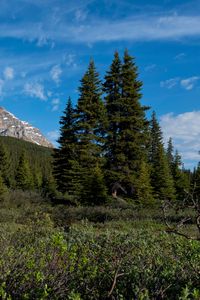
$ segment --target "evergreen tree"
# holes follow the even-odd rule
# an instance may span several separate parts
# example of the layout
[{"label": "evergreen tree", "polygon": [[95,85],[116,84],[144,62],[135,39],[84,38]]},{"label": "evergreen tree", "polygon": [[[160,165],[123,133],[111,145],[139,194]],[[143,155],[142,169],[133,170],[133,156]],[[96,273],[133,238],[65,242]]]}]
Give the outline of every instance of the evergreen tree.
[{"label": "evergreen tree", "polygon": [[60,121],[61,128],[60,129],[60,136],[58,140],[59,148],[54,150],[53,173],[56,181],[57,187],[60,192],[65,193],[69,190],[73,177],[71,173],[73,162],[77,159],[76,146],[77,141],[75,124],[76,122],[75,111],[72,105],[71,99],[69,98],[63,115]]},{"label": "evergreen tree", "polygon": [[172,166],[172,173],[174,181],[174,185],[176,192],[176,198],[180,205],[186,197],[188,192],[189,192],[190,186],[190,181],[188,176],[186,172],[185,173],[182,167],[182,163],[180,154],[176,151],[174,156],[174,160]]},{"label": "evergreen tree", "polygon": [[16,179],[16,187],[23,190],[28,190],[32,189],[34,185],[33,178],[30,168],[29,163],[27,159],[24,151],[23,151],[19,159],[19,163],[16,172],[15,181]]},{"label": "evergreen tree", "polygon": [[151,185],[150,172],[148,164],[144,161],[141,164],[141,166],[138,179],[137,178],[137,183],[136,188],[137,198],[140,204],[145,205],[151,205],[154,203],[153,190],[152,186]]},{"label": "evergreen tree", "polygon": [[154,195],[156,199],[161,200],[175,200],[175,192],[173,180],[170,169],[166,153],[165,152],[163,143],[162,138],[162,133],[158,121],[157,121],[155,112],[153,112],[150,126],[151,132],[151,140],[150,153],[149,157],[151,166],[151,183],[154,191]]},{"label": "evergreen tree", "polygon": [[94,168],[94,169],[89,172],[91,173],[86,175],[89,175],[85,177],[83,187],[85,188],[82,190],[81,197],[82,201],[84,204],[93,205],[102,205],[106,202],[108,197],[107,195],[107,191],[105,183],[103,174],[101,170],[98,165]]},{"label": "evergreen tree", "polygon": [[52,199],[54,199],[54,198],[56,194],[56,187],[55,180],[52,174],[48,174],[50,175],[47,177],[45,176],[42,178],[41,191],[42,196],[45,197]]},{"label": "evergreen tree", "polygon": [[141,92],[142,82],[138,80],[138,71],[133,58],[125,51],[122,66],[117,53],[115,55],[114,59],[105,79],[104,90],[106,94],[105,100],[108,113],[108,135],[109,137],[106,149],[106,154],[108,158],[108,163],[107,170],[109,181],[111,188],[118,182],[126,190],[128,195],[133,194],[134,187],[140,168],[142,161],[146,159],[147,131],[148,123],[145,116],[145,112],[148,108],[141,105],[140,100],[142,95]]},{"label": "evergreen tree", "polygon": [[10,187],[11,185],[10,173],[11,163],[8,151],[4,144],[1,141],[0,144],[0,170],[1,174],[4,184],[6,184],[7,187]]},{"label": "evergreen tree", "polygon": [[6,198],[5,197],[8,192],[7,186],[6,186],[2,177],[0,173],[0,201],[2,201]]},{"label": "evergreen tree", "polygon": [[[104,136],[105,132],[104,128],[106,120],[105,109],[104,105],[101,98],[102,91],[101,87],[101,83],[93,61],[91,59],[88,69],[84,75],[81,81],[81,85],[79,88],[80,95],[78,100],[76,112],[77,114],[76,128],[77,130],[77,138],[78,142],[77,145],[78,163],[76,163],[76,168],[78,167],[79,171],[78,172],[80,175],[77,182],[79,186],[82,184],[82,189],[88,190],[86,185],[85,187],[85,182],[87,182],[84,177],[90,176],[91,171],[95,168],[96,164],[97,164],[101,167],[103,163],[102,150],[103,145],[104,141]],[[89,190],[88,195],[90,194]],[[80,182],[82,179],[82,183]]]},{"label": "evergreen tree", "polygon": [[168,141],[167,148],[167,157],[171,172],[173,172],[174,158],[174,157],[173,153],[174,149],[172,141],[172,140],[171,136]]},{"label": "evergreen tree", "polygon": [[106,178],[111,189],[113,185],[117,182],[121,182],[124,180],[125,174],[119,170],[121,170],[121,165],[122,155],[121,151],[119,130],[120,120],[120,113],[122,109],[121,96],[122,98],[122,64],[118,52],[115,52],[113,61],[105,77],[105,81],[103,85],[103,90],[105,93],[105,102],[107,114],[107,121],[108,121],[106,129],[105,153],[106,159],[106,167],[105,165],[106,173]]}]

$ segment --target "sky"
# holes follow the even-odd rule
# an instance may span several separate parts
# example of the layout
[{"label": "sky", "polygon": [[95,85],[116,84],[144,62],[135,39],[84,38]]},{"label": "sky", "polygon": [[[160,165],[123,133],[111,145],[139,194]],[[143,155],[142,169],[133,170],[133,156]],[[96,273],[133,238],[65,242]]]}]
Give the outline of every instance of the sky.
[{"label": "sky", "polygon": [[81,79],[87,68],[90,59],[93,58],[102,80],[112,61],[113,55],[116,50],[123,56],[124,49],[128,49],[130,54],[134,56],[139,72],[139,79],[143,81],[143,92],[142,104],[151,106],[148,117],[154,109],[163,131],[165,141],[172,137],[175,148],[180,152],[186,168],[193,168],[200,159],[199,153],[200,147],[200,0],[94,0],[0,0],[0,105],[20,118],[39,128],[48,139],[55,143],[59,133],[59,120],[70,95],[75,105],[78,98],[78,89]]}]

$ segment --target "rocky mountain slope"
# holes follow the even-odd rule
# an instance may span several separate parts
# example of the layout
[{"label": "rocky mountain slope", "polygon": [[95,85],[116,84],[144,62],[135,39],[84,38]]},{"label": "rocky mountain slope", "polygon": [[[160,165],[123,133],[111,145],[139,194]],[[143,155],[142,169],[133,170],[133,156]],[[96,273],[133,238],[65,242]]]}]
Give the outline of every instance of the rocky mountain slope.
[{"label": "rocky mountain slope", "polygon": [[9,136],[13,137],[34,143],[41,146],[50,147],[52,148],[53,146],[42,134],[39,129],[36,128],[32,126],[28,123],[24,121],[22,121],[17,118],[11,113],[5,110],[4,108],[0,107],[0,135],[3,136]]}]

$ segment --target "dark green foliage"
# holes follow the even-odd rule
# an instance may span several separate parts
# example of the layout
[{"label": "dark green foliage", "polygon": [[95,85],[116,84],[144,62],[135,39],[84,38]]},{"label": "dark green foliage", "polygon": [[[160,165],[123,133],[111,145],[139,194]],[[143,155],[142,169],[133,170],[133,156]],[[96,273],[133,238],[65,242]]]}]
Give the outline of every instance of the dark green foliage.
[{"label": "dark green foliage", "polygon": [[30,168],[31,166],[31,171],[34,181],[35,188],[39,188],[41,185],[43,176],[46,177],[51,173],[52,166],[51,165],[52,158],[51,157],[53,150],[49,148],[44,147],[28,142],[14,138],[10,137],[0,137],[0,141],[4,146],[6,150],[6,156],[8,156],[8,161],[7,174],[9,183],[9,187],[14,188],[15,186],[15,173],[19,163],[19,159],[23,152],[24,151],[26,155]]},{"label": "dark green foliage", "polygon": [[[80,188],[80,193],[85,196],[79,200],[85,202],[93,199],[97,203],[93,196],[93,187],[91,186],[93,179],[90,179],[94,176],[93,172],[97,164],[101,167],[103,163],[102,151],[102,147],[104,139],[104,125],[106,121],[105,110],[101,97],[101,87],[98,73],[97,72],[93,61],[90,61],[89,66],[81,81],[81,85],[79,88],[80,95],[78,101],[76,111],[76,132],[77,140],[75,152],[76,161],[72,161],[71,174],[71,178],[73,174],[73,185],[78,193]],[[86,201],[87,195],[89,199]]]},{"label": "dark green foliage", "polygon": [[93,61],[91,59],[88,69],[84,75],[81,81],[81,85],[79,88],[80,97],[79,95],[76,111],[77,115],[76,129],[77,127],[78,146],[79,160],[81,165],[85,168],[91,168],[95,166],[97,162],[101,162],[101,146],[104,140],[103,141],[105,118],[105,110],[104,105],[101,98],[102,91],[101,90],[101,83]]},{"label": "dark green foliage", "polygon": [[195,200],[199,200],[200,202],[200,162],[199,162],[196,169],[194,170],[193,179],[191,190],[192,195],[194,192],[194,196]]},{"label": "dark green foliage", "polygon": [[174,185],[176,192],[176,197],[179,205],[183,205],[183,200],[186,199],[187,196],[190,190],[190,180],[188,175],[184,170],[183,168],[180,154],[176,150],[174,157],[172,167],[172,173],[174,181]]},{"label": "dark green foliage", "polygon": [[11,174],[11,163],[9,155],[9,152],[7,148],[3,142],[1,140],[0,143],[0,170],[3,181],[6,185],[6,186],[10,187],[11,183],[10,172]]},{"label": "dark green foliage", "polygon": [[151,167],[151,182],[154,192],[154,197],[158,200],[175,200],[175,192],[173,179],[171,173],[169,164],[166,153],[165,154],[162,138],[162,133],[159,125],[156,118],[155,112],[153,112],[150,126],[151,130],[151,137],[150,156],[149,156]]},{"label": "dark green foliage", "polygon": [[26,157],[25,152],[23,152],[19,159],[19,163],[16,172],[15,181],[16,179],[16,186],[18,189],[27,190],[33,189],[34,185],[33,179],[29,163]]},{"label": "dark green foliage", "polygon": [[149,166],[146,162],[142,161],[141,166],[138,179],[137,178],[136,190],[138,202],[143,205],[153,205],[155,201],[153,195],[153,189],[151,185],[150,172]]},{"label": "dark green foliage", "polygon": [[45,198],[54,199],[56,196],[56,185],[55,180],[52,174],[48,174],[50,175],[48,177],[44,177],[42,180],[41,189],[41,195]]},{"label": "dark green foliage", "polygon": [[75,116],[75,112],[72,106],[71,100],[69,97],[66,108],[62,117],[60,121],[61,126],[60,131],[60,138],[58,139],[59,147],[58,149],[54,149],[54,153],[53,158],[54,156],[53,167],[53,172],[56,182],[58,190],[63,193],[70,192],[74,188],[72,183],[75,179],[73,175],[73,168],[76,163],[77,157],[77,140],[75,124],[76,121]]},{"label": "dark green foliage", "polygon": [[107,166],[106,171],[109,183],[111,187],[118,182],[124,188],[128,195],[133,195],[134,184],[138,175],[141,163],[146,157],[147,135],[146,135],[148,123],[145,116],[145,112],[148,108],[141,105],[140,103],[142,82],[138,80],[138,72],[133,58],[125,51],[122,65],[117,52],[110,68],[105,78],[104,89],[106,94],[105,98],[108,118],[108,139],[106,145]]},{"label": "dark green foliage", "polygon": [[85,176],[83,184],[83,189],[81,195],[81,202],[88,205],[101,205],[105,204],[108,199],[106,186],[105,184],[104,177],[101,170],[98,165],[95,168],[90,170],[90,173]]},{"label": "dark green foliage", "polygon": [[172,140],[171,136],[168,141],[167,148],[167,157],[171,172],[173,172],[172,168],[173,169],[174,160],[174,156],[173,153],[174,149],[172,141]]},{"label": "dark green foliage", "polygon": [[4,200],[7,193],[8,193],[8,189],[4,182],[3,178],[2,177],[0,172],[0,201],[3,201]]}]

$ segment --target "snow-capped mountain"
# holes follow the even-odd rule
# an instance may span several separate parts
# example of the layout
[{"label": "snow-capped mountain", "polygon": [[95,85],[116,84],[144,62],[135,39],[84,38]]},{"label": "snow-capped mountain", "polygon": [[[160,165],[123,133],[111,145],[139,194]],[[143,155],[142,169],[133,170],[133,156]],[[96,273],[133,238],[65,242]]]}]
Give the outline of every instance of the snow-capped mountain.
[{"label": "snow-capped mountain", "polygon": [[43,146],[48,147],[53,147],[53,146],[42,134],[39,129],[33,127],[28,123],[24,121],[22,121],[17,118],[11,113],[5,110],[4,108],[0,107],[0,135],[3,136],[8,136],[13,137],[27,141]]}]

